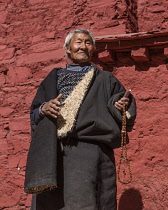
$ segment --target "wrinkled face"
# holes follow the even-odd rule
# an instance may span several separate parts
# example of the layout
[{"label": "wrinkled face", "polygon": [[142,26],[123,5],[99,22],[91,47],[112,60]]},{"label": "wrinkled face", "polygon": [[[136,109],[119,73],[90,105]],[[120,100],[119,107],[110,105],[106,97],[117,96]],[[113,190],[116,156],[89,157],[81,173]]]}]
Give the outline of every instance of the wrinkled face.
[{"label": "wrinkled face", "polygon": [[74,34],[71,40],[70,45],[68,49],[66,49],[66,52],[70,55],[70,59],[71,59],[73,63],[81,64],[82,63],[89,62],[92,56],[93,49],[94,49],[91,37],[89,35],[82,33],[78,33]]}]

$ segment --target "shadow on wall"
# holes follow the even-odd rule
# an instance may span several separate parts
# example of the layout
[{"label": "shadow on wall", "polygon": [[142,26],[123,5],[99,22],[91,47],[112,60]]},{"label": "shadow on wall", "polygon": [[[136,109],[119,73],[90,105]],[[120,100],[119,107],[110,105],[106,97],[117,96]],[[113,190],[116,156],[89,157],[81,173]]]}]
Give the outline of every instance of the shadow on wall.
[{"label": "shadow on wall", "polygon": [[118,210],[142,210],[143,208],[142,197],[139,191],[133,188],[131,188],[129,189],[124,191],[120,198],[118,208]]}]

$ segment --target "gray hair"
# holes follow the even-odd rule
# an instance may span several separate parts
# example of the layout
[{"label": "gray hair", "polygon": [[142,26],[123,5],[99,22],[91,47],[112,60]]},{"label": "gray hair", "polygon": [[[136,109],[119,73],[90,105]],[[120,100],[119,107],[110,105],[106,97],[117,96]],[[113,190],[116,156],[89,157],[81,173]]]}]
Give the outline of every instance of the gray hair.
[{"label": "gray hair", "polygon": [[65,42],[63,48],[66,50],[70,45],[71,40],[74,34],[78,33],[82,33],[86,34],[90,36],[92,40],[93,46],[95,49],[95,39],[90,31],[85,29],[78,29],[71,31],[67,36],[65,39]]}]

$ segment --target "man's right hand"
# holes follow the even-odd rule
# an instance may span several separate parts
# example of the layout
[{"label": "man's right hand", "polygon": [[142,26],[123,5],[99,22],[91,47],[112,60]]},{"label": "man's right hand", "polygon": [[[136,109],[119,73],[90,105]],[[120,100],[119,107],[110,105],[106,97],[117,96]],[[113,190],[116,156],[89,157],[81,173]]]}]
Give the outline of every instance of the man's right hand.
[{"label": "man's right hand", "polygon": [[60,102],[59,102],[62,97],[62,94],[59,94],[56,98],[49,101],[45,103],[43,107],[42,106],[42,111],[45,115],[49,115],[54,118],[57,118],[60,113],[60,109],[59,105],[60,107]]}]

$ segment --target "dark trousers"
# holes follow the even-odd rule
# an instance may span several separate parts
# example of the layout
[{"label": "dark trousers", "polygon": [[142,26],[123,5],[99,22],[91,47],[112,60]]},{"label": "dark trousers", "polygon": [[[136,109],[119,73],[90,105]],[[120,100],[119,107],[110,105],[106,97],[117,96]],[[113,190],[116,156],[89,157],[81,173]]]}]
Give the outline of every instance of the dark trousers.
[{"label": "dark trousers", "polygon": [[59,173],[58,176],[58,186],[55,190],[43,192],[42,194],[33,195],[31,210],[94,210],[116,210],[116,173],[115,166],[114,153],[112,149],[103,144],[96,144],[84,142],[77,142],[68,146],[65,142],[64,148],[64,152],[59,151],[58,168]]}]

